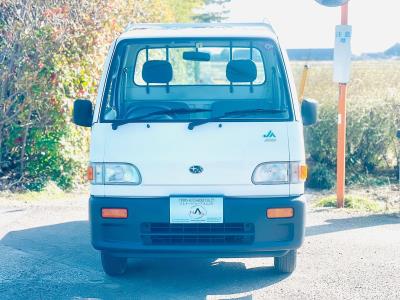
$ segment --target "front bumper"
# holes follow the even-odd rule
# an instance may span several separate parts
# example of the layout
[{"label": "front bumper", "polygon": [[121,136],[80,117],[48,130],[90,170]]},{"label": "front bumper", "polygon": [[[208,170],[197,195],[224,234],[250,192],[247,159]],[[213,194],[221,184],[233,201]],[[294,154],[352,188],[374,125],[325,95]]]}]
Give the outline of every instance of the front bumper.
[{"label": "front bumper", "polygon": [[[305,203],[302,196],[296,197],[264,198],[246,198],[224,197],[224,224],[213,225],[207,224],[173,225],[169,224],[169,197],[155,198],[123,198],[90,196],[90,217],[92,244],[95,249],[109,252],[116,256],[137,257],[187,256],[192,257],[254,257],[281,256],[292,250],[300,247],[304,239],[305,217]],[[292,207],[294,211],[294,217],[283,219],[266,219],[266,212],[267,208],[279,208],[282,207]],[[101,214],[101,208],[128,208],[128,219],[102,219]]]}]

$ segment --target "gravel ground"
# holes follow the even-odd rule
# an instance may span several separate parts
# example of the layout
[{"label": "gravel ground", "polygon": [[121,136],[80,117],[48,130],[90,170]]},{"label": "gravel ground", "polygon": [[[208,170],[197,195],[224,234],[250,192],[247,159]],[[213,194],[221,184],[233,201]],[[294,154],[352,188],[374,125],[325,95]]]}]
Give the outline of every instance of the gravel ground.
[{"label": "gravel ground", "polygon": [[273,271],[272,258],[207,260],[203,259],[167,260],[132,260],[127,274],[120,278],[108,278],[102,271],[98,253],[90,246],[87,216],[87,201],[85,195],[75,195],[72,200],[15,201],[0,198],[0,299],[182,299],[400,299],[400,218],[393,215],[377,215],[330,209],[309,209],[307,224],[307,237],[303,246],[299,251],[297,270],[291,276],[279,275]]}]

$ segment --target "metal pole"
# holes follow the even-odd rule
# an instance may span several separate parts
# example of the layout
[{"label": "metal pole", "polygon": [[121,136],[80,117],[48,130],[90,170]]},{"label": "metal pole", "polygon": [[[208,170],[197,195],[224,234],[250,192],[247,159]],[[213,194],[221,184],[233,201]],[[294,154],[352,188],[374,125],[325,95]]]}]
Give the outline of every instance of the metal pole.
[{"label": "metal pole", "polygon": [[[338,115],[338,124],[337,157],[337,208],[344,208],[345,194],[345,157],[346,153],[345,149],[346,145],[346,101],[347,83],[339,83],[339,92]],[[348,25],[348,4],[346,4],[341,7],[341,25]]]},{"label": "metal pole", "polygon": [[[398,169],[398,179],[399,187],[400,189],[400,150],[399,153],[397,153],[398,155],[398,165],[397,163]],[[396,135],[400,142],[400,128],[398,131],[397,129],[397,133]],[[399,151],[400,149],[400,148],[399,146]],[[400,145],[400,143],[398,144]]]}]

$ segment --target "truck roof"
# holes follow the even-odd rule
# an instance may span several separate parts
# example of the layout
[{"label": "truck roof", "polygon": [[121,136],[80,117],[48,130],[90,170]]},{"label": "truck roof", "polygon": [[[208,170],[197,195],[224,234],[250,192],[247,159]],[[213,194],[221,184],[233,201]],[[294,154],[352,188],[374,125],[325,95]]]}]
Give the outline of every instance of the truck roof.
[{"label": "truck roof", "polygon": [[119,38],[120,40],[125,39],[159,38],[228,38],[269,38],[276,39],[277,37],[273,27],[268,23],[181,23],[179,24],[145,23],[139,24],[129,24]]}]

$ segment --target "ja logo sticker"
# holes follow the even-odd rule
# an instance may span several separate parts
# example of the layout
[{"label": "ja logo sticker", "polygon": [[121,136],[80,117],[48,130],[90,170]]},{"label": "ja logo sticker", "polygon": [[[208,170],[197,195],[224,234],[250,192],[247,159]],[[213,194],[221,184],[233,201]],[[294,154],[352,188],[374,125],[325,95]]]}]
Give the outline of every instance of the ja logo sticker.
[{"label": "ja logo sticker", "polygon": [[277,138],[275,134],[272,130],[269,130],[268,132],[263,135],[263,136],[265,139],[265,141],[276,141]]}]

